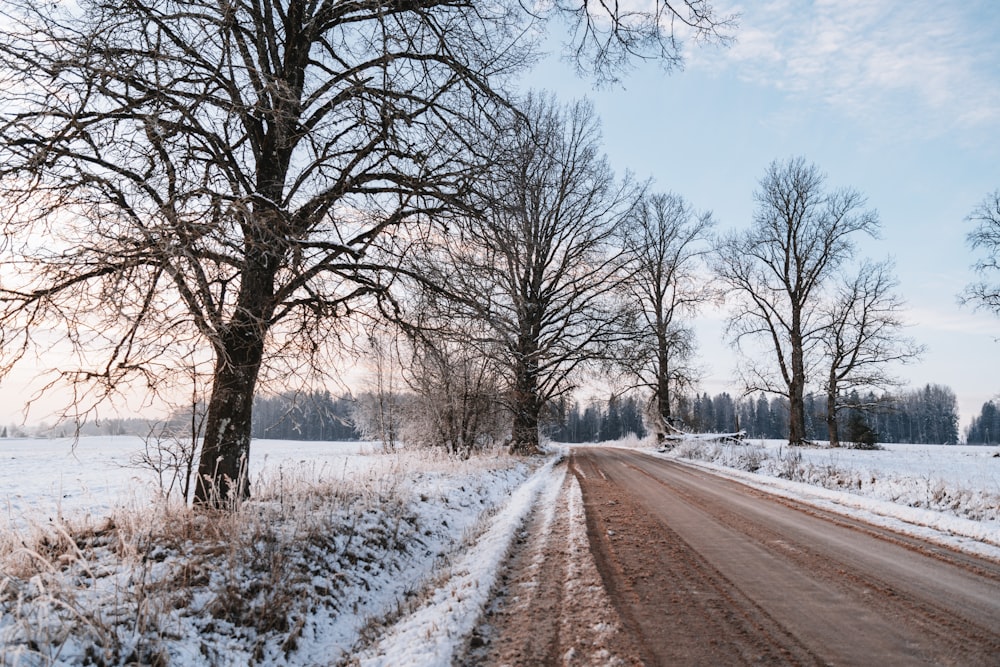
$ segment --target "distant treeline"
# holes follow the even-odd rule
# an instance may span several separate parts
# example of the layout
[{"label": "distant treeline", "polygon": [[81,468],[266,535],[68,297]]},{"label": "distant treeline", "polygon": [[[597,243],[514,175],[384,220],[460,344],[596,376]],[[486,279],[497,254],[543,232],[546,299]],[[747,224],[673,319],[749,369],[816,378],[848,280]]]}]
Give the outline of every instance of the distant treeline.
[{"label": "distant treeline", "polygon": [[[339,441],[360,439],[360,435],[354,425],[353,417],[357,401],[367,396],[333,398],[328,390],[255,396],[251,437],[288,440],[318,440]],[[178,410],[163,421],[140,418],[118,418],[87,422],[78,427],[70,421],[54,426],[43,426],[36,430],[41,435],[67,437],[78,433],[84,436],[108,436],[131,435],[142,437],[170,435],[189,439],[192,428],[192,410],[189,406]],[[194,428],[199,430],[204,418],[205,404],[195,405]],[[25,431],[10,427],[10,435],[27,435]]]},{"label": "distant treeline", "polygon": [[966,431],[966,437],[968,444],[980,444],[991,445],[1000,444],[1000,409],[994,401],[989,401],[983,405],[980,414],[973,419]]},{"label": "distant treeline", "polygon": [[329,391],[316,391],[299,394],[281,394],[273,396],[256,396],[254,401],[251,437],[268,439],[345,441],[361,439],[361,435],[354,425],[354,415],[357,399],[349,396],[333,398]]},{"label": "distant treeline", "polygon": [[[855,441],[866,434],[882,443],[955,444],[959,438],[956,394],[948,387],[929,384],[924,387],[891,395],[851,394],[842,399],[846,407],[839,412],[842,438]],[[328,390],[255,397],[252,438],[341,441],[362,439],[362,432],[354,425],[359,406],[375,400],[370,394],[334,398]],[[788,400],[762,394],[746,399],[734,399],[728,392],[711,396],[706,393],[678,399],[674,412],[685,431],[727,433],[743,429],[750,438],[782,439],[788,436]],[[613,440],[632,434],[643,438],[646,433],[643,419],[645,400],[637,395],[624,395],[605,400],[580,401],[565,397],[552,404],[543,425],[544,434],[555,442],[579,443]],[[115,419],[83,425],[81,435],[147,435],[162,433],[165,425],[180,435],[190,432],[190,411],[180,412],[163,423],[140,419]],[[966,432],[969,444],[1000,444],[1000,408],[992,401],[985,404]],[[806,395],[806,426],[809,439],[826,440],[825,397]],[[45,429],[47,435],[73,435],[74,429],[69,425]],[[405,395],[393,399],[398,404],[406,404]],[[12,428],[8,431],[11,436],[22,432]]]},{"label": "distant treeline", "polygon": [[[892,395],[859,394],[855,392],[843,398],[844,407],[837,414],[844,441],[857,441],[866,438],[885,443],[901,442],[921,444],[955,444],[959,440],[956,394],[946,386],[930,385]],[[728,433],[744,430],[750,438],[777,439],[788,438],[788,399],[760,394],[753,398],[736,400],[728,392],[712,396],[704,393],[678,399],[674,412],[680,427],[690,432],[707,433]],[[583,405],[575,401],[563,400],[552,409],[548,433],[552,440],[573,443],[617,439],[631,432],[642,438],[645,433],[642,417],[644,402],[634,395]],[[825,396],[806,395],[807,437],[818,441],[827,439]],[[1000,440],[1000,415],[994,405],[991,418],[995,424],[992,431],[994,443]]]},{"label": "distant treeline", "polygon": [[[332,398],[329,392],[316,392],[308,394],[286,394],[268,397],[257,397],[254,404],[253,437],[260,438],[318,440],[361,440],[362,434],[355,424],[358,407],[370,404],[376,399],[370,394]],[[619,439],[631,433],[641,437],[645,435],[642,414],[642,401],[635,395],[582,405],[577,401],[562,400],[554,404],[542,429],[552,441],[576,443]],[[407,405],[407,395],[394,397],[391,402],[398,406]]]},{"label": "distant treeline", "polygon": [[[885,443],[956,444],[959,436],[957,402],[954,392],[948,387],[928,384],[924,388],[883,395],[852,393],[842,399],[844,407],[837,414],[844,440],[856,440],[858,435],[870,433],[876,441]],[[706,393],[692,398],[682,398],[677,405],[677,414],[690,430],[697,432],[731,432],[743,429],[749,437],[775,439],[788,437],[788,399],[760,394],[756,398],[735,400],[726,392],[712,397]],[[806,395],[806,436],[813,440],[825,440],[827,436],[825,396]]]},{"label": "distant treeline", "polygon": [[[253,437],[260,438],[318,440],[355,440],[363,437],[354,422],[358,407],[372,403],[375,398],[368,394],[351,397],[332,398],[329,392],[316,392],[308,394],[285,394],[268,397],[257,397],[254,404]],[[631,433],[641,437],[645,435],[642,413],[642,400],[634,395],[585,404],[564,399],[554,404],[542,429],[552,441],[574,443],[613,440],[621,438]],[[403,395],[391,400],[396,405],[407,405],[407,396]]]},{"label": "distant treeline", "polygon": [[552,405],[543,430],[550,439],[557,442],[576,443],[616,440],[631,434],[641,438],[645,436],[646,432],[643,421],[643,401],[633,394],[622,397],[613,397],[607,401],[590,403],[583,405],[577,401],[563,398]]}]

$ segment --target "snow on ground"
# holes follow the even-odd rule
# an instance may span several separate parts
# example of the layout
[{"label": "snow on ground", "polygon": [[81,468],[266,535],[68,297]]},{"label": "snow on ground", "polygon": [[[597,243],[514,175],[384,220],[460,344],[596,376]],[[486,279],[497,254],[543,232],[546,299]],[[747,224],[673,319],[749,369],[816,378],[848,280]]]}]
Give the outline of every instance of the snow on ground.
[{"label": "snow on ground", "polygon": [[558,492],[565,470],[559,476],[552,471],[556,459],[552,458],[517,490],[489,528],[448,572],[445,581],[422,607],[392,627],[376,645],[360,657],[359,662],[363,667],[423,667],[435,665],[450,665],[464,645],[490,598],[497,574],[510,548],[514,535],[525,519],[540,492],[547,491],[547,500],[553,497],[551,492]]},{"label": "snow on ground", "polygon": [[[0,532],[14,528],[23,528],[29,523],[47,523],[58,520],[77,522],[82,519],[100,520],[117,507],[144,507],[157,494],[160,484],[157,474],[147,466],[139,465],[135,460],[146,452],[146,440],[133,436],[95,437],[43,439],[35,438],[0,438]],[[310,468],[325,478],[344,479],[374,464],[379,458],[365,455],[378,452],[378,445],[368,442],[315,442],[268,440],[254,440],[249,466],[252,479]]]},{"label": "snow on ground", "polygon": [[771,440],[726,444],[691,439],[660,455],[699,465],[761,489],[957,549],[1000,560],[1000,457],[995,447],[888,444],[881,450],[811,447],[788,448],[787,442]]},{"label": "snow on ground", "polygon": [[[69,440],[0,439],[0,664],[33,665],[125,664],[129,662],[181,665],[448,665],[460,650],[487,601],[499,566],[532,504],[550,502],[563,477],[553,471],[558,452],[542,466],[500,455],[484,455],[464,462],[407,450],[386,454],[371,444],[254,441],[251,467],[254,498],[235,518],[215,520],[163,501],[157,474],[132,462],[145,445],[141,439],[122,437]],[[1000,560],[1000,459],[995,448],[892,445],[881,451],[789,447],[775,440],[726,445],[702,441],[683,442],[664,456],[700,465],[774,493]],[[613,444],[649,449],[650,445],[627,441]]]},{"label": "snow on ground", "polygon": [[[432,621],[407,620],[411,611],[439,602],[441,586],[458,600],[452,616],[473,622],[492,584],[489,579],[539,488],[549,482],[552,462],[530,477],[534,463],[494,453],[460,461],[424,451],[384,453],[356,443],[253,442],[253,499],[235,516],[210,517],[155,499],[156,475],[126,466],[142,440],[126,438],[83,439],[71,453],[69,441],[2,441],[0,476],[10,528],[0,527],[0,665],[146,664],[199,665],[304,665],[349,663],[399,618],[428,637]],[[435,651],[452,651],[460,642],[449,621]]]}]

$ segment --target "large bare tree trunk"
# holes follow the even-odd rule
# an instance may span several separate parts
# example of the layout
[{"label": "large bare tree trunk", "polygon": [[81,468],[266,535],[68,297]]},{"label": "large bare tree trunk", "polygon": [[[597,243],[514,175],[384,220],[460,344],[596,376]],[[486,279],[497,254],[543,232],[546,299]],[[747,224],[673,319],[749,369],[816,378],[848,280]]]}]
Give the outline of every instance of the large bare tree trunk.
[{"label": "large bare tree trunk", "polygon": [[249,343],[226,357],[220,357],[216,365],[213,390],[209,405],[204,440],[199,464],[198,481],[195,490],[195,504],[222,508],[249,497],[248,470],[254,388],[263,350],[262,340],[255,344]]},{"label": "large bare tree trunk", "polygon": [[668,345],[664,337],[660,335],[658,343],[658,367],[656,397],[656,410],[660,421],[656,434],[658,443],[664,442],[667,431],[671,429],[670,386],[669,359]]},{"label": "large bare tree trunk", "polygon": [[262,360],[269,323],[274,308],[273,297],[277,253],[266,251],[266,242],[257,242],[257,251],[249,250],[249,254],[258,265],[246,270],[233,320],[217,345],[217,357],[213,380],[213,389],[209,404],[194,500],[196,504],[218,508],[225,508],[249,497],[248,470],[251,433],[253,397]]},{"label": "large bare tree trunk", "polygon": [[528,355],[523,354],[515,371],[515,383],[512,403],[513,413],[511,452],[524,455],[539,454],[539,414],[541,407],[537,382],[537,362]]},{"label": "large bare tree trunk", "polygon": [[790,415],[789,416],[789,445],[801,445],[806,441],[805,424],[805,411],[804,400],[805,372],[803,345],[801,337],[797,332],[799,318],[796,312],[793,316],[793,333],[791,337],[791,357],[792,375],[788,382]]},{"label": "large bare tree trunk", "polygon": [[512,435],[511,452],[516,454],[529,455],[540,453],[538,428],[539,422],[537,411],[530,406],[530,400],[526,400],[514,413]]},{"label": "large bare tree trunk", "polygon": [[806,439],[805,435],[804,402],[803,389],[800,383],[796,382],[790,387],[791,395],[789,399],[790,410],[789,419],[789,445],[800,445],[804,443]]}]

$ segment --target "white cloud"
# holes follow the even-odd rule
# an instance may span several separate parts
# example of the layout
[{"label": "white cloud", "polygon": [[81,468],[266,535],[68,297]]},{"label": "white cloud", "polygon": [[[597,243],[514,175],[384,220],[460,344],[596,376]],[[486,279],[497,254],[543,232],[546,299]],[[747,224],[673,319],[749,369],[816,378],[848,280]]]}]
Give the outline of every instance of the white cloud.
[{"label": "white cloud", "polygon": [[1000,125],[1000,6],[988,0],[958,3],[942,3],[929,0],[785,0],[731,8],[743,14],[736,44],[727,51],[691,54],[691,66],[732,67],[741,78],[828,105],[842,113],[905,131],[938,134],[952,129],[965,130]]}]

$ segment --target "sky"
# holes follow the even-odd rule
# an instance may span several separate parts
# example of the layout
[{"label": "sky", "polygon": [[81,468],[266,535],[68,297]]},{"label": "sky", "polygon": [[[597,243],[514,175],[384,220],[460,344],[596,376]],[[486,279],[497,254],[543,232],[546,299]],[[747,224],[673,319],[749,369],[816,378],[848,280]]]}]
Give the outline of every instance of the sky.
[{"label": "sky", "polygon": [[[715,3],[720,13],[739,12],[740,22],[732,47],[696,46],[685,48],[685,70],[666,74],[655,62],[637,66],[618,87],[596,89],[554,53],[524,78],[522,86],[550,90],[562,99],[589,98],[602,118],[606,152],[616,171],[653,179],[653,189],[681,194],[698,210],[711,210],[720,231],[747,227],[754,216],[754,190],[771,161],[801,156],[827,174],[829,187],[849,186],[863,192],[882,220],[882,238],[861,244],[861,253],[874,259],[893,257],[906,304],[907,334],[927,347],[921,361],[898,369],[898,375],[912,387],[932,382],[949,386],[957,393],[963,428],[986,400],[1000,396],[1000,319],[959,304],[958,294],[975,276],[970,267],[975,257],[964,239],[971,228],[965,217],[989,194],[1000,187],[1000,3],[995,0],[941,1],[917,0],[778,0],[740,5]],[[707,308],[694,323],[699,339],[702,391],[739,393],[735,355],[723,337],[725,308]],[[33,370],[26,366],[0,383],[0,420],[20,421],[19,409]]]},{"label": "sky", "polygon": [[[667,74],[655,63],[636,67],[617,88],[596,89],[553,53],[526,78],[526,86],[549,89],[562,99],[589,98],[602,119],[606,153],[617,172],[653,179],[653,190],[679,193],[698,210],[711,210],[719,231],[748,227],[755,211],[753,195],[770,162],[800,155],[827,175],[827,187],[850,187],[861,191],[882,222],[881,239],[861,242],[858,253],[874,259],[893,258],[906,306],[907,334],[927,348],[920,361],[895,370],[910,387],[933,383],[948,385],[957,393],[963,428],[984,402],[1000,395],[1000,318],[960,305],[958,295],[976,277],[970,267],[976,257],[966,243],[967,216],[990,193],[1000,188],[1000,1],[938,2],[917,0],[776,0],[715,7],[741,14],[732,47],[685,47],[685,70]],[[702,391],[739,393],[735,355],[723,336],[725,307],[706,309],[694,323],[699,339]]]}]

